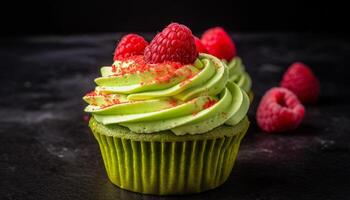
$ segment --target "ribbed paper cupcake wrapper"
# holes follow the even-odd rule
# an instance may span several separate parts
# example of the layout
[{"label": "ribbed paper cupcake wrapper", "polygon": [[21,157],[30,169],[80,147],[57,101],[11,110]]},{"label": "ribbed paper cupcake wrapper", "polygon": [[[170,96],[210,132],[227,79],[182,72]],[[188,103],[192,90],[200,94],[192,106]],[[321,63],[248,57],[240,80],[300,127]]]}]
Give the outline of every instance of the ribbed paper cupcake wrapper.
[{"label": "ribbed paper cupcake wrapper", "polygon": [[174,141],[173,142],[165,141],[141,141],[128,138],[122,138],[114,136],[107,136],[98,132],[95,128],[93,132],[99,144],[107,174],[111,182],[123,189],[146,194],[155,194],[160,195],[177,194],[196,193],[215,188],[222,184],[228,177],[234,164],[238,151],[240,142],[248,127],[244,127],[240,133],[229,136],[200,140]]}]

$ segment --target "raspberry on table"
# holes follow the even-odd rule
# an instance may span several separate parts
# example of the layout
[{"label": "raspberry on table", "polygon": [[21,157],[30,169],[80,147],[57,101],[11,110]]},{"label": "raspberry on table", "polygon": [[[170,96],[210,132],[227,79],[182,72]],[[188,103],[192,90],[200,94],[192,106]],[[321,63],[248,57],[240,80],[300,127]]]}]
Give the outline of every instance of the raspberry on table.
[{"label": "raspberry on table", "polygon": [[320,85],[318,80],[309,67],[304,64],[300,62],[294,62],[288,69],[283,76],[281,83],[281,86],[290,90],[295,93],[301,102],[305,103],[309,103],[317,101],[320,91]]},{"label": "raspberry on table", "polygon": [[294,129],[299,126],[304,117],[305,110],[303,105],[301,104],[296,95],[287,89],[279,87],[274,87],[266,92],[259,104],[256,115],[257,122],[260,128],[264,131],[270,133],[278,132],[282,132]]},{"label": "raspberry on table", "polygon": [[143,37],[136,34],[126,34],[121,40],[117,46],[114,53],[114,57],[113,60],[123,59],[134,55],[143,55],[145,47],[149,44],[148,43]]},{"label": "raspberry on table", "polygon": [[201,39],[202,43],[209,53],[221,59],[225,59],[225,60],[229,61],[236,56],[236,49],[235,45],[232,40],[228,34],[223,28],[219,27],[209,29],[202,35]]},{"label": "raspberry on table", "polygon": [[179,62],[183,64],[189,64],[194,62],[198,55],[195,43],[191,30],[187,27],[181,24],[176,23],[172,23],[155,36],[151,42],[145,49],[144,55],[146,62],[151,63],[161,63],[166,61]]}]

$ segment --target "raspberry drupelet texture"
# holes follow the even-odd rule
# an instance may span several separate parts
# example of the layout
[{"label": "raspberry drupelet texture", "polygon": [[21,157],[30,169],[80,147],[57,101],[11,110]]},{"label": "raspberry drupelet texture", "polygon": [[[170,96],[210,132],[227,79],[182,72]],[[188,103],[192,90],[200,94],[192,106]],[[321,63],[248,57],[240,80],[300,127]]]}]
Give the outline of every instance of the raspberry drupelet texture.
[{"label": "raspberry drupelet texture", "polygon": [[309,67],[302,63],[298,62],[296,62],[290,66],[283,76],[283,78],[281,82],[281,86],[290,90],[296,94],[301,102],[305,103],[309,103],[314,102],[317,100],[320,92],[320,85],[318,80],[313,73]]},{"label": "raspberry drupelet texture", "polygon": [[282,132],[294,129],[300,124],[304,117],[305,110],[303,105],[299,101],[297,97],[290,91],[288,89],[275,87],[267,91],[263,97],[258,107],[256,116],[259,127],[264,131],[270,133],[278,132]]},{"label": "raspberry drupelet texture", "polygon": [[195,43],[194,38],[190,29],[183,25],[176,23],[172,23],[166,27],[163,31],[157,34],[151,42],[145,49],[144,55],[146,62],[151,63],[161,63],[165,61],[179,62],[183,64],[189,64],[194,62],[198,55]]},{"label": "raspberry drupelet texture", "polygon": [[229,61],[234,57],[236,56],[236,49],[235,45],[230,37],[223,28],[219,27],[209,29],[202,35],[201,39],[202,43],[209,53],[221,59],[225,59],[225,60]]},{"label": "raspberry drupelet texture", "polygon": [[131,56],[138,55],[143,55],[145,47],[149,44],[148,43],[143,37],[136,34],[128,34],[123,37],[117,46],[114,53],[114,59],[113,57],[114,62],[116,60],[127,58]]}]

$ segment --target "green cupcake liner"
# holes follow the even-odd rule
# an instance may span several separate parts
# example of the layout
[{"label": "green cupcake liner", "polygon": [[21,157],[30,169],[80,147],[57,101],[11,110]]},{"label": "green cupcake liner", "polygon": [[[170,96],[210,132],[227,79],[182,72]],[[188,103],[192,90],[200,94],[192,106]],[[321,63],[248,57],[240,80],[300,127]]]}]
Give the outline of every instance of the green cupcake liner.
[{"label": "green cupcake liner", "polygon": [[150,134],[139,134],[132,132],[125,128],[117,125],[111,125],[105,126],[99,123],[92,117],[90,121],[90,126],[99,144],[107,174],[112,183],[124,189],[136,192],[147,194],[165,195],[176,194],[197,193],[215,188],[222,184],[228,177],[234,164],[238,151],[240,142],[249,126],[249,122],[246,118],[237,125],[233,127],[225,126],[221,126],[207,133],[198,135],[193,135],[177,136],[168,131]]}]

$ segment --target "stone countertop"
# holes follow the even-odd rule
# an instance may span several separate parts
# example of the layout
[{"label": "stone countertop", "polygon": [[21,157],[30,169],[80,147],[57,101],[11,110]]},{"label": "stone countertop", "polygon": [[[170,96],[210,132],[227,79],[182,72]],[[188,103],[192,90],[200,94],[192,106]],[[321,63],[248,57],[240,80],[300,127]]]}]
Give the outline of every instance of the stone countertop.
[{"label": "stone countertop", "polygon": [[[350,41],[345,36],[329,35],[264,33],[266,34],[237,34],[233,37],[238,49],[238,54],[242,57],[248,72],[252,75],[255,98],[249,114],[252,123],[242,144],[236,163],[230,176],[226,183],[217,189],[200,194],[185,196],[160,197],[133,193],[119,189],[110,183],[105,172],[98,146],[88,128],[82,111],[85,105],[81,97],[94,87],[93,79],[98,76],[99,67],[110,64],[115,43],[121,34],[8,38],[0,38],[1,71],[0,76],[0,199],[75,199],[136,199],[199,199],[238,199],[348,199],[350,194],[350,105],[347,101],[350,97],[350,81],[349,73]],[[301,61],[311,66],[320,79],[322,91],[321,97],[317,104],[306,106],[307,112],[304,121],[297,130],[283,134],[263,134],[255,124],[255,111],[262,94],[268,89],[278,84],[284,71],[294,61]]]}]

